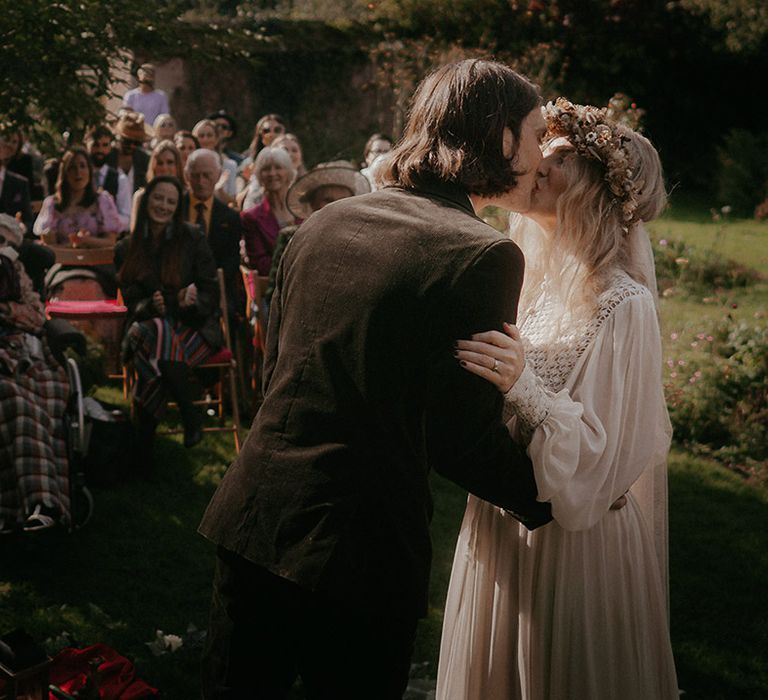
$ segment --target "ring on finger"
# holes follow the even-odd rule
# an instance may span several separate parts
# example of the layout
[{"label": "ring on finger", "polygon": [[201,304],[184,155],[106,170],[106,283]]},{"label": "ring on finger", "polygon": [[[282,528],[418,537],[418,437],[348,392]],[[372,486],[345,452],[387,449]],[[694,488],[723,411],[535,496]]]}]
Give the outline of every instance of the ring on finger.
[{"label": "ring on finger", "polygon": [[499,363],[498,359],[494,359],[494,363],[492,367],[492,371],[498,373],[499,371]]}]

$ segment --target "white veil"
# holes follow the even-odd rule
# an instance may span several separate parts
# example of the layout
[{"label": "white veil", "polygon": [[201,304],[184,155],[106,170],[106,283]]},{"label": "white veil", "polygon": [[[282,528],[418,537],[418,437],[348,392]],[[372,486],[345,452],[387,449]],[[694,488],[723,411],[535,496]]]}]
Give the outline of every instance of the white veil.
[{"label": "white veil", "polygon": [[[651,463],[631,489],[632,493],[637,500],[647,524],[652,532],[662,578],[669,602],[668,573],[668,513],[667,458],[672,431],[663,391],[663,379],[659,377],[659,396],[658,419],[656,433],[653,437],[656,446]],[[632,225],[629,231],[629,272],[634,279],[648,288],[654,296],[658,318],[659,314],[658,292],[653,252],[648,234],[642,221]],[[658,352],[662,353],[662,348],[658,347]]]}]

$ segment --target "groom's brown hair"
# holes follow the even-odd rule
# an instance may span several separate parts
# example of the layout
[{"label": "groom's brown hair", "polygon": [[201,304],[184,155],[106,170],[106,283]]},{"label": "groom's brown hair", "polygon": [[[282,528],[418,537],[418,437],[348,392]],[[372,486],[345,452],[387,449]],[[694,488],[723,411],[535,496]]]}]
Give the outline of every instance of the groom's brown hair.
[{"label": "groom's brown hair", "polygon": [[[519,172],[514,172],[515,158],[523,120],[535,108],[542,103],[538,88],[506,65],[491,60],[469,59],[441,67],[425,78],[415,92],[403,138],[388,155],[377,175],[379,184],[418,188],[436,180],[457,184],[468,193],[483,195],[496,195],[514,188]],[[515,139],[514,153],[509,160],[502,155],[503,127],[509,127]]]}]

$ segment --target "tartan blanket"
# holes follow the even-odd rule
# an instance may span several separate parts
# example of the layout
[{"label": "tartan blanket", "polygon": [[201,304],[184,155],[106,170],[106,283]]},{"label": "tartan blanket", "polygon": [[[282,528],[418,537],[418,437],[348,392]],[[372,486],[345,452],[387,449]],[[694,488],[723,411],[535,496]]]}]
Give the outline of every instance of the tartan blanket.
[{"label": "tartan blanket", "polygon": [[5,529],[20,525],[38,503],[58,510],[61,524],[68,524],[70,516],[68,464],[64,418],[69,392],[66,372],[56,361],[44,341],[35,341],[30,352],[30,338],[21,333],[0,336],[0,528]]}]

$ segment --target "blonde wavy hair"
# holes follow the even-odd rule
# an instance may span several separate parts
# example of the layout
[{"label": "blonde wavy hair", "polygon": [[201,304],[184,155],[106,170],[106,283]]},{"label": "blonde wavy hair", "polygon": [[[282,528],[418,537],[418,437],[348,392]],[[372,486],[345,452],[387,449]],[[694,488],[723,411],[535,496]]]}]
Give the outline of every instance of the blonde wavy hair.
[{"label": "blonde wavy hair", "polygon": [[655,219],[665,208],[667,199],[661,163],[657,151],[647,138],[625,126],[615,125],[615,129],[627,138],[626,147],[630,155],[631,180],[638,190],[638,205],[633,220],[628,224],[623,220],[621,206],[605,180],[605,166],[598,161],[574,152],[562,162],[567,185],[557,202],[555,229],[550,235],[527,217],[516,215],[510,216],[510,236],[523,250],[526,260],[526,274],[521,299],[521,320],[540,294],[545,282],[571,314],[592,312],[611,275],[617,268],[623,270],[638,282],[648,287],[655,286],[655,280],[648,279],[647,260],[641,260],[635,252],[635,238],[645,234],[641,224]]}]

